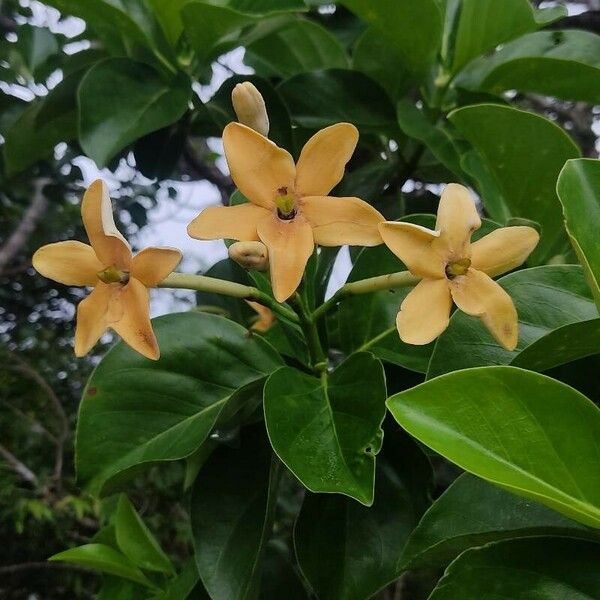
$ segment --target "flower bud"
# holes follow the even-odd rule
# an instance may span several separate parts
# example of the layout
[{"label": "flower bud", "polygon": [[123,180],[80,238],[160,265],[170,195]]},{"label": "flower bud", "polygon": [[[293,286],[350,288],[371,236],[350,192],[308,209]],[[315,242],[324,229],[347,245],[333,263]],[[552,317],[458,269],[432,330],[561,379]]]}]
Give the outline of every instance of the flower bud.
[{"label": "flower bud", "polygon": [[228,250],[229,257],[245,269],[250,269],[260,271],[266,271],[269,266],[267,247],[261,242],[253,241],[245,242],[237,242],[231,245]]},{"label": "flower bud", "polygon": [[269,121],[263,97],[255,86],[250,82],[246,81],[236,85],[232,91],[232,103],[239,122],[253,129],[264,136],[268,136],[269,128]]}]

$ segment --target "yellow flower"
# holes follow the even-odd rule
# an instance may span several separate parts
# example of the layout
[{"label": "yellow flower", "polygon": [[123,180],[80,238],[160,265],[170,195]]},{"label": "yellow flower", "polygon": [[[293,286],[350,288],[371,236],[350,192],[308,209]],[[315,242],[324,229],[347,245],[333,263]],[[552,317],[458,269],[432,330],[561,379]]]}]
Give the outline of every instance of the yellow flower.
[{"label": "yellow flower", "polygon": [[358,132],[353,125],[346,123],[335,124],[318,132],[304,145],[297,166],[289,153],[255,131],[239,123],[231,123],[224,129],[223,138],[225,153],[232,177],[239,190],[249,199],[250,203],[229,207],[211,207],[204,210],[188,227],[189,236],[199,239],[213,239],[226,238],[244,241],[262,241],[268,248],[272,286],[275,298],[281,302],[290,297],[298,287],[308,260],[313,252],[315,243],[325,246],[353,245],[372,246],[382,243],[377,225],[384,220],[380,213],[364,201],[353,197],[336,198],[327,195],[342,178],[345,165],[352,155],[358,139]]},{"label": "yellow flower", "polygon": [[146,357],[157,360],[160,356],[158,345],[150,322],[148,288],[155,286],[173,270],[181,259],[181,253],[178,249],[150,247],[133,256],[129,245],[115,226],[108,190],[103,181],[97,180],[89,186],[83,198],[81,209],[83,221],[91,246],[77,241],[65,241],[46,245],[37,250],[33,257],[33,266],[42,275],[63,284],[73,286],[90,286],[94,288],[90,295],[79,303],[77,310],[77,322],[75,338],[75,355],[84,356],[109,327],[119,334],[128,345]]},{"label": "yellow flower", "polygon": [[232,103],[239,122],[253,129],[262,135],[267,136],[269,131],[269,121],[264,100],[258,89],[250,82],[246,81],[236,85],[232,91]]},{"label": "yellow flower", "polygon": [[448,325],[452,300],[463,312],[480,318],[497,341],[508,350],[515,349],[518,338],[518,320],[513,301],[500,285],[491,279],[522,264],[538,243],[539,235],[532,227],[520,226],[500,228],[471,244],[471,235],[481,224],[475,205],[467,189],[457,184],[448,184],[440,198],[435,231],[413,224],[397,222],[385,222],[380,225],[381,234],[385,243],[406,265],[413,275],[423,278],[403,301],[397,319],[397,326],[401,339],[407,343],[420,345],[430,343],[443,332]]}]

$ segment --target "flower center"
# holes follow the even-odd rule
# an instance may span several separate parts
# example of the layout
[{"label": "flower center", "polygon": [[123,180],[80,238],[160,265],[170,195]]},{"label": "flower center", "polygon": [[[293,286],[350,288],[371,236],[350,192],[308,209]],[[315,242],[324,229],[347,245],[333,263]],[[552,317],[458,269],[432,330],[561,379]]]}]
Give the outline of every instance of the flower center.
[{"label": "flower center", "polygon": [[446,264],[445,272],[448,279],[453,279],[458,276],[465,275],[467,272],[471,264],[471,259],[467,258],[462,258],[462,259]]},{"label": "flower center", "polygon": [[295,204],[295,197],[293,193],[288,191],[288,188],[284,186],[278,189],[275,201],[279,218],[286,220],[292,219],[296,215]]},{"label": "flower center", "polygon": [[119,269],[113,265],[97,273],[97,277],[103,282],[108,284],[113,283],[119,283],[126,284],[129,280],[129,272],[123,271]]}]

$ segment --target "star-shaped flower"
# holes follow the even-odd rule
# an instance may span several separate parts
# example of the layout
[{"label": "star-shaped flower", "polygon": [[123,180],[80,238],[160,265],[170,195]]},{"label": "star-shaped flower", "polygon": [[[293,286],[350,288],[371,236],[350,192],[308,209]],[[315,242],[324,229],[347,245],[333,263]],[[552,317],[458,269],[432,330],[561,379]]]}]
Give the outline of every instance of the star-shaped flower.
[{"label": "star-shaped flower", "polygon": [[397,319],[397,326],[401,339],[407,343],[420,345],[430,343],[446,329],[453,301],[463,312],[480,318],[500,345],[509,350],[515,349],[518,338],[518,326],[517,313],[512,300],[503,288],[491,278],[506,272],[522,264],[538,243],[539,235],[532,227],[520,226],[499,228],[475,242],[470,241],[472,233],[480,227],[481,222],[473,200],[466,188],[457,184],[448,184],[440,198],[435,231],[410,223],[386,222],[379,225],[384,242],[404,263],[412,273],[422,279],[403,301]]},{"label": "star-shaped flower", "polygon": [[82,218],[91,246],[77,241],[64,241],[46,245],[37,250],[33,257],[33,266],[42,275],[63,284],[73,286],[92,286],[94,291],[77,306],[77,319],[75,339],[75,354],[82,357],[91,349],[106,330],[110,328],[120,335],[127,344],[146,357],[157,360],[160,356],[158,345],[150,322],[148,288],[154,287],[174,269],[181,259],[181,253],[178,249],[149,247],[134,256],[128,243],[116,228],[113,217],[111,203],[107,188],[102,180],[95,180],[85,192],[81,206]]},{"label": "star-shaped flower", "polygon": [[238,188],[251,202],[231,207],[211,207],[204,210],[188,227],[189,236],[199,239],[214,239],[225,238],[243,241],[262,241],[268,249],[272,285],[275,298],[281,302],[290,297],[299,285],[307,262],[317,244],[325,246],[353,245],[372,246],[382,243],[377,225],[384,220],[381,214],[366,202],[354,197],[336,198],[327,195],[342,178],[345,166],[354,151],[358,138],[358,131],[350,123],[340,123],[318,131],[305,145],[296,166],[291,155],[257,132],[239,123],[231,123],[225,127],[223,135],[224,150],[233,180]]}]

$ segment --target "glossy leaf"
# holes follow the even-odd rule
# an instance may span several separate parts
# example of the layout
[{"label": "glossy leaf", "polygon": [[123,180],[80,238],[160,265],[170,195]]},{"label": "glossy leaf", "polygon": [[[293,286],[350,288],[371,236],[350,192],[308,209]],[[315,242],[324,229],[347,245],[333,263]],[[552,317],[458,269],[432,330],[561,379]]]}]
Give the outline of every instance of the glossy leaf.
[{"label": "glossy leaf", "polygon": [[130,143],[147,134],[167,126],[178,120],[187,109],[191,94],[190,84],[184,76],[169,81],[152,68],[142,63],[123,58],[112,58],[98,63],[89,70],[82,80],[79,88],[78,99],[80,115],[79,128],[80,143],[87,155],[94,160],[99,167],[104,167],[111,158]]},{"label": "glossy leaf", "polygon": [[[451,6],[456,4],[457,22],[452,24],[455,31],[448,35],[454,35],[454,44],[452,50],[452,72],[457,72],[474,58],[486,54],[498,46],[535,30],[539,27],[534,10],[529,0],[504,0],[500,2],[493,0],[450,0],[448,10],[452,10]],[[552,18],[557,18],[559,14],[554,14]],[[566,11],[560,15],[566,16]]]},{"label": "glossy leaf", "polygon": [[362,131],[377,131],[396,127],[394,111],[385,91],[374,81],[365,75],[354,71],[338,69],[331,69],[297,75],[283,82],[277,88],[290,110],[293,120],[302,126],[311,129],[318,129],[338,122],[347,121],[353,123]]},{"label": "glossy leaf", "polygon": [[[533,264],[543,263],[555,255],[563,253],[567,245],[560,206],[555,189],[556,179],[565,161],[579,156],[579,150],[569,136],[555,124],[538,115],[510,107],[488,104],[481,104],[458,109],[449,114],[449,119],[484,158],[500,189],[510,216],[527,218],[538,222],[542,229],[541,240],[530,259]],[[490,213],[492,218],[500,218],[504,216]],[[488,211],[493,207],[487,206],[485,196],[483,202]]]},{"label": "glossy leaf", "polygon": [[137,566],[143,569],[173,575],[174,570],[170,560],[162,550],[158,542],[143,521],[131,503],[125,495],[121,495],[118,502],[114,523],[117,544],[121,551]]},{"label": "glossy leaf", "polygon": [[[556,265],[539,267],[518,271],[502,277],[498,281],[511,297],[517,310],[519,322],[519,338],[517,348],[511,353],[498,345],[480,320],[457,310],[451,317],[449,326],[436,342],[426,376],[430,378],[458,369],[493,364],[509,364],[513,362],[523,367],[537,370],[534,362],[539,361],[539,350],[532,349],[532,354],[526,353],[529,347],[537,343],[546,356],[543,360],[559,360],[558,365],[587,355],[579,345],[576,337],[571,338],[566,346],[559,349],[551,340],[554,331],[571,324],[588,322],[596,316],[596,310],[580,267],[575,265]],[[576,333],[577,329],[567,329],[567,333]],[[546,343],[551,343],[546,353]]]},{"label": "glossy leaf", "polygon": [[546,600],[562,600],[566,598],[581,600],[594,600],[600,593],[600,573],[596,567],[600,558],[600,544],[567,538],[545,538],[508,540],[467,551],[451,564],[431,595],[429,600],[478,600],[496,598],[538,598]]},{"label": "glossy leaf", "polygon": [[18,38],[11,56],[10,64],[12,68],[18,67],[27,79],[38,81],[48,75],[52,68],[48,63],[52,57],[59,52],[59,47],[55,36],[50,30],[44,27],[38,27],[27,24],[22,24],[18,29]]},{"label": "glossy leaf", "polygon": [[586,525],[600,527],[600,473],[593,461],[581,460],[584,456],[593,456],[600,451],[600,410],[584,396],[572,388],[548,377],[512,367],[497,366],[469,369],[441,376],[391,397],[387,404],[394,417],[409,433],[440,454],[470,472],[515,493],[540,502]]},{"label": "glossy leaf", "polygon": [[557,189],[562,205],[566,227],[572,244],[582,265],[599,310],[600,310],[600,246],[598,242],[598,234],[600,226],[600,161],[586,159],[568,161],[561,173],[557,185]]},{"label": "glossy leaf", "polygon": [[[375,469],[375,457],[381,446],[381,425],[385,412],[385,379],[381,363],[370,354],[360,353],[352,356],[328,376],[318,379],[290,367],[282,368],[271,375],[267,381],[264,392],[265,421],[272,446],[279,457],[301,482],[310,490],[316,492],[333,492],[346,495],[366,505],[372,504]],[[361,373],[361,379],[356,378],[356,373]]]},{"label": "glossy leaf", "polygon": [[516,496],[469,474],[463,474],[441,495],[425,514],[411,535],[405,548],[400,562],[405,569],[439,568],[445,566],[467,549],[508,538],[548,535],[567,535],[572,537],[593,538],[595,533],[585,527],[536,502]]},{"label": "glossy leaf", "polygon": [[81,78],[82,73],[74,73],[63,80],[44,97],[30,103],[8,129],[5,134],[4,154],[6,170],[9,175],[15,174],[31,166],[41,159],[49,158],[52,154],[54,147],[60,142],[71,142],[77,135],[76,118],[77,120],[76,90]]},{"label": "glossy leaf", "polygon": [[302,19],[288,22],[273,32],[249,44],[246,49],[245,62],[253,66],[262,74],[287,78],[302,73],[331,68],[346,68],[348,64],[348,59],[343,48],[340,43],[327,29],[312,21]]},{"label": "glossy leaf", "polygon": [[91,543],[64,551],[54,555],[48,559],[51,561],[58,561],[65,562],[93,569],[122,578],[130,580],[150,588],[155,588],[154,584],[124,555],[110,547],[102,544]]},{"label": "glossy leaf", "polygon": [[186,563],[177,577],[170,581],[165,590],[155,595],[152,600],[209,600],[210,598],[202,586],[194,559],[192,558]]},{"label": "glossy leaf", "polygon": [[600,36],[586,31],[564,30],[531,33],[507,44],[492,56],[475,61],[456,81],[456,85],[473,90],[480,90],[496,94],[500,94],[507,90],[516,90],[554,96],[568,100],[576,100],[594,103],[600,102]]},{"label": "glossy leaf", "polygon": [[405,69],[414,75],[423,75],[433,61],[440,46],[442,29],[442,17],[441,12],[435,0],[405,0],[401,2],[394,0],[381,0],[375,3],[369,0],[343,0],[341,3],[362,19],[375,27],[386,41],[403,60],[399,65],[400,71]]},{"label": "glossy leaf", "polygon": [[85,390],[80,410],[76,442],[78,475],[81,481],[97,491],[107,492],[137,469],[158,461],[177,460],[188,456],[197,450],[211,432],[223,411],[222,419],[236,413],[241,400],[248,401],[246,387],[254,394],[262,379],[281,365],[281,359],[269,345],[257,336],[249,336],[246,329],[222,317],[201,313],[170,314],[154,320],[153,324],[161,350],[161,358],[157,361],[147,360],[120,342],[109,352],[94,371]]},{"label": "glossy leaf", "polygon": [[[350,499],[337,495],[311,494],[306,495],[294,529],[294,543],[301,570],[321,600],[360,600],[371,597],[379,590],[400,575],[398,557],[408,537],[428,503],[427,491],[431,474],[427,459],[414,442],[404,437],[392,456],[378,458],[376,485],[376,497],[372,507],[361,506]],[[386,435],[386,452],[394,440]],[[403,438],[397,434],[391,437]]]},{"label": "glossy leaf", "polygon": [[215,451],[203,468],[192,491],[191,506],[191,515],[196,564],[202,581],[212,600],[239,600],[254,597],[260,581],[262,558],[271,529],[281,463],[272,460],[272,453],[261,427],[255,430],[242,432],[242,447],[234,448],[223,446]]}]

